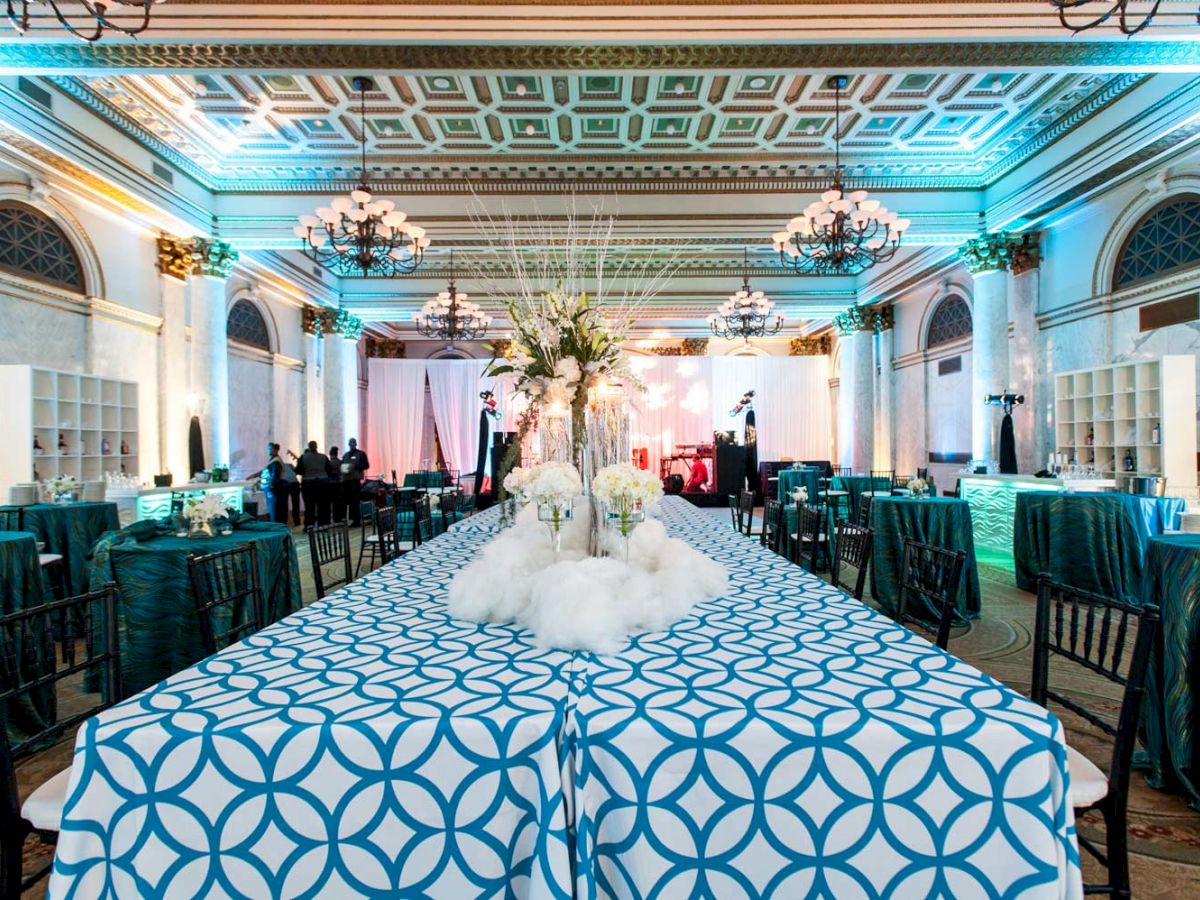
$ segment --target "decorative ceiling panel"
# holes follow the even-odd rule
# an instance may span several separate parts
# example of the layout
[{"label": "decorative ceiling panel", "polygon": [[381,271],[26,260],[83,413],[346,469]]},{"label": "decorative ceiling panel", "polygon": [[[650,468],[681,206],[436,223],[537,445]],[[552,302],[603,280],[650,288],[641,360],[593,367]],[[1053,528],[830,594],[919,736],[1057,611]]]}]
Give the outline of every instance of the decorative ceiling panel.
[{"label": "decorative ceiling panel", "polygon": [[[500,178],[556,180],[566,166],[627,180],[671,178],[683,168],[713,166],[745,172],[747,167],[770,166],[782,177],[823,176],[833,165],[835,96],[825,85],[827,73],[682,73],[541,73],[394,75],[376,78],[378,88],[367,95],[367,138],[375,183]],[[282,190],[357,178],[358,100],[344,75],[213,74],[194,75],[105,75],[52,78],[59,86],[213,188],[225,190]],[[932,187],[970,187],[985,184],[1096,113],[1148,75],[989,71],[980,73],[867,74],[852,77],[842,105],[842,157],[851,176]]]}]

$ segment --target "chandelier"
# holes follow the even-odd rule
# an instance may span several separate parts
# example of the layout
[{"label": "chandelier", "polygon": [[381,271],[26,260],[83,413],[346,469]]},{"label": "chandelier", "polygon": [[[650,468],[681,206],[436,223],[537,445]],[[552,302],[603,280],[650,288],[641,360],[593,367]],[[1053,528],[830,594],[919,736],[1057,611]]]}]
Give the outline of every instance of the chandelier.
[{"label": "chandelier", "polygon": [[832,187],[787,223],[786,230],[773,234],[772,241],[783,265],[798,274],[831,275],[851,275],[891,259],[897,250],[903,233],[910,225],[909,219],[902,219],[875,200],[868,199],[868,192],[863,190],[845,193],[840,180],[840,93],[848,84],[847,76],[831,76],[826,85],[835,90],[835,167]]},{"label": "chandelier", "polygon": [[[30,7],[46,6],[63,28],[73,35],[87,42],[99,41],[106,28],[130,36],[142,33],[149,27],[151,6],[165,0],[110,0],[121,7],[127,7],[142,10],[141,23],[130,27],[119,24],[109,17],[109,3],[102,0],[79,0],[71,5],[83,8],[69,16],[60,9],[60,3],[54,0],[6,0],[8,19],[17,32],[23,35],[28,31],[31,21]],[[86,18],[90,20],[90,26],[80,27],[70,20]]]},{"label": "chandelier", "polygon": [[317,208],[315,215],[301,215],[293,233],[302,240],[302,250],[307,257],[341,276],[372,276],[391,277],[412,273],[421,263],[430,241],[424,229],[408,221],[405,213],[397,210],[391,200],[373,200],[367,181],[365,106],[365,93],[375,87],[371,79],[360,76],[353,79],[352,86],[360,95],[360,133],[362,182],[349,196],[334,199],[328,207]]},{"label": "chandelier", "polygon": [[732,340],[740,338],[748,342],[750,338],[773,335],[780,331],[783,321],[782,315],[776,315],[771,322],[771,314],[774,304],[760,291],[751,291],[749,280],[748,251],[744,249],[744,271],[742,287],[717,308],[717,312],[708,316],[708,322],[714,336]]},{"label": "chandelier", "polygon": [[[1129,11],[1129,0],[1049,0],[1050,4],[1056,9],[1062,25],[1076,34],[1102,25],[1116,17],[1116,23],[1122,33],[1128,36],[1137,34],[1149,26],[1158,13],[1162,0],[1154,0],[1149,10],[1141,14],[1140,20],[1136,20],[1138,13],[1131,14],[1135,20],[1131,23],[1131,15]],[[1074,21],[1068,21],[1068,13],[1076,12],[1085,13],[1092,17]],[[1108,8],[1103,12],[1096,14],[1093,3],[1106,3]],[[1200,9],[1197,13],[1197,22],[1200,23]],[[1083,10],[1088,6],[1091,10]]]},{"label": "chandelier", "polygon": [[438,294],[436,298],[427,302],[416,317],[417,332],[426,337],[454,342],[458,340],[476,340],[484,335],[492,320],[477,304],[469,302],[467,294],[458,291],[454,277],[453,251],[451,251],[450,264],[450,277],[447,290]]}]

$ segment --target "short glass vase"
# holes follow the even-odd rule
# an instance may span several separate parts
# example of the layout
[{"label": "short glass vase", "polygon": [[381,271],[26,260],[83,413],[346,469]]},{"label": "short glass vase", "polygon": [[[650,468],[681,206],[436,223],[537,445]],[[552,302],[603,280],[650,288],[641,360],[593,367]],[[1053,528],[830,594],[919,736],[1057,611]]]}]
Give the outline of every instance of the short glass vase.
[{"label": "short glass vase", "polygon": [[547,525],[550,530],[552,545],[556,557],[559,553],[561,548],[561,528],[563,523],[573,518],[573,510],[571,501],[559,502],[543,502],[539,501],[537,509],[539,521]]},{"label": "short glass vase", "polygon": [[621,538],[622,553],[623,561],[628,562],[629,554],[629,538],[638,525],[645,521],[645,511],[642,501],[630,501],[608,507],[605,514],[606,524],[609,529],[616,532]]},{"label": "short glass vase", "polygon": [[53,503],[61,505],[69,504],[75,502],[75,495],[73,491],[61,491],[53,493],[52,497]]},{"label": "short glass vase", "polygon": [[188,538],[210,538],[214,536],[214,528],[212,520],[194,518],[189,520],[188,527]]}]

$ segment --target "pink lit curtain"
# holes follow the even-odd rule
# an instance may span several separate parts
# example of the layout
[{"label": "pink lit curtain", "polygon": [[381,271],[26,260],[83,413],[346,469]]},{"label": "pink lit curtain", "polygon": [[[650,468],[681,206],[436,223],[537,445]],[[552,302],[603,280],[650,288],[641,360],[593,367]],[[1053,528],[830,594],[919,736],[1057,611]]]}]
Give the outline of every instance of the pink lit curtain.
[{"label": "pink lit curtain", "polygon": [[[660,458],[672,455],[677,445],[705,443],[712,441],[711,357],[666,357],[629,355],[630,365],[646,387],[645,393],[631,391],[631,444],[634,449],[644,447],[648,449],[650,471],[658,473]],[[687,464],[678,464],[672,471],[687,476]]]},{"label": "pink lit curtain", "polygon": [[399,360],[370,358],[368,362],[368,403],[370,427],[368,453],[374,471],[388,472],[395,470],[400,478],[419,468],[422,454],[427,364],[425,360]]},{"label": "pink lit curtain", "polygon": [[492,379],[482,380],[487,361],[473,360],[431,360],[427,362],[427,371],[434,417],[443,456],[450,468],[462,473],[474,472],[476,468],[480,411],[482,407],[481,392],[491,387]]}]

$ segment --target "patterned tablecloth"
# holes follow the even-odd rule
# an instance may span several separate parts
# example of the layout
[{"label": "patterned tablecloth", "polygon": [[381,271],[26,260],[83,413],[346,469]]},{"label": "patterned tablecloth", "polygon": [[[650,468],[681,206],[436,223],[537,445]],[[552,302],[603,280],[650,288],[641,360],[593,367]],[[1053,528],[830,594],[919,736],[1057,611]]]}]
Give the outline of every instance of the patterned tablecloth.
[{"label": "patterned tablecloth", "polygon": [[68,596],[87,592],[89,583],[89,557],[94,544],[104,533],[120,529],[117,504],[109,502],[76,502],[67,504],[37,504],[25,507],[23,513],[23,527],[37,536],[46,545],[45,552],[62,555]]},{"label": "patterned tablecloth", "polygon": [[[978,617],[981,610],[981,595],[975,551],[970,507],[965,501],[948,498],[879,497],[872,502],[870,510],[870,525],[874,531],[874,538],[871,571],[872,592],[885,611],[892,612],[898,599],[903,557],[903,541],[905,537],[953,551],[964,550],[966,555],[960,588],[955,603],[958,623]],[[940,612],[930,609],[925,617],[931,622],[936,622]]]},{"label": "patterned tablecloth", "polygon": [[1200,810],[1200,743],[1197,732],[1200,720],[1197,709],[1197,687],[1200,683],[1200,584],[1200,535],[1181,534],[1149,538],[1147,547],[1142,597],[1145,603],[1158,606],[1161,612],[1161,632],[1149,673],[1143,715],[1142,743],[1146,753],[1137,760],[1149,769],[1148,780],[1152,786],[1180,790],[1188,797],[1193,807]]},{"label": "patterned tablecloth", "polygon": [[[298,560],[294,542],[286,525],[262,522],[245,522],[230,535],[196,539],[166,534],[145,535],[143,522],[107,539],[98,548],[94,581],[116,580],[119,588],[118,611],[122,676],[126,695],[144,689],[206,657],[200,635],[187,565],[189,554],[217,552],[252,541],[257,548],[260,583],[267,602],[268,620],[273,622],[300,608],[301,598]],[[131,533],[141,530],[142,536],[135,538]]]},{"label": "patterned tablecloth", "polygon": [[1061,727],[1046,711],[731,531],[668,497],[660,513],[671,531],[718,559],[730,569],[732,590],[664,632],[642,635],[615,658],[537,649],[520,629],[454,622],[443,604],[447,582],[489,534],[458,528],[240,644],[93,719],[81,728],[50,891],[52,896],[132,895],[637,897],[971,896],[1078,897],[1081,889]]},{"label": "patterned tablecloth", "polygon": [[1081,589],[1140,604],[1142,572],[1149,539],[1177,526],[1186,501],[1176,498],[1152,498],[1124,494],[1028,492],[1016,495],[1013,546],[1016,583],[1022,590],[1035,591],[1038,574],[1046,571],[1056,580]]}]

